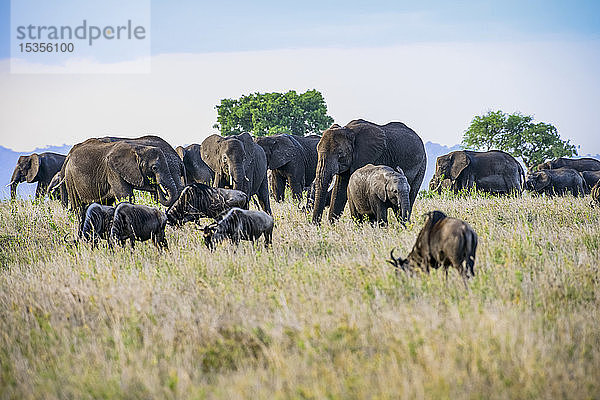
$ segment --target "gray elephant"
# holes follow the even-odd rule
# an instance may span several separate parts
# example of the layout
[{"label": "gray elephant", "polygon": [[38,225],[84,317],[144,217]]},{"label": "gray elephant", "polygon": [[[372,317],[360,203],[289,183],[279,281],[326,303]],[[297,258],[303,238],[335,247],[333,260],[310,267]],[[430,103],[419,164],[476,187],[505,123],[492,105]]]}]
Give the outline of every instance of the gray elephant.
[{"label": "gray elephant", "polygon": [[181,177],[172,175],[163,151],[158,147],[136,144],[129,141],[104,141],[92,138],[74,146],[69,153],[60,173],[65,177],[63,186],[70,209],[77,209],[93,202],[110,205],[120,198],[128,198],[133,201],[133,189],[158,193],[158,199],[164,206],[170,206],[178,197],[180,193],[176,182]]},{"label": "gray elephant", "polygon": [[411,212],[409,196],[410,187],[403,171],[399,167],[395,170],[387,166],[368,164],[354,171],[350,178],[347,190],[348,201],[351,217],[358,221],[362,221],[364,217],[368,217],[371,223],[378,223],[387,225],[388,208],[392,208],[398,220],[403,224],[409,221]]},{"label": "gray elephant", "polygon": [[14,170],[9,184],[10,188],[11,198],[15,199],[18,184],[25,181],[28,183],[38,183],[36,190],[35,197],[38,198],[44,196],[53,177],[62,167],[66,156],[64,155],[51,152],[46,152],[38,154],[36,153],[26,156],[20,156]]},{"label": "gray elephant", "polygon": [[590,193],[591,189],[600,179],[600,170],[596,171],[585,171],[581,172],[581,174],[584,180],[584,185],[585,193],[588,194]]},{"label": "gray elephant", "polygon": [[224,137],[217,135],[211,135],[202,142],[202,158],[211,169],[215,172],[214,187],[221,188],[228,186],[233,189],[239,190],[247,194],[249,198],[256,194],[261,208],[271,215],[267,174],[267,162],[265,153],[261,146],[255,143],[249,133]]},{"label": "gray elephant", "polygon": [[426,154],[422,140],[414,131],[401,122],[392,122],[382,126],[363,120],[353,120],[344,127],[334,124],[325,131],[317,146],[318,158],[315,182],[315,204],[312,216],[313,223],[319,223],[324,209],[328,188],[334,176],[337,176],[331,197],[331,205],[329,211],[329,219],[332,223],[342,214],[347,200],[347,188],[351,173],[367,164],[386,165],[393,168],[400,167],[404,172],[410,186],[409,202],[412,208],[425,173],[426,163]]},{"label": "gray elephant", "polygon": [[545,194],[550,196],[555,195],[562,195],[569,192],[574,196],[584,195],[584,185],[582,176],[578,171],[568,168],[562,168],[558,169],[550,169],[542,170],[530,173],[527,177],[526,184],[526,188],[531,191],[541,194]]},{"label": "gray elephant", "polygon": [[556,159],[548,161],[537,166],[536,170],[552,169],[567,168],[573,169],[580,172],[587,171],[600,171],[600,161],[593,158],[582,158],[574,159],[561,157]]},{"label": "gray elephant", "polygon": [[298,136],[285,134],[270,136],[255,138],[256,143],[262,147],[265,152],[267,163],[267,168],[272,171],[271,189],[274,195],[275,200],[279,202],[284,200],[286,182],[290,186],[293,198],[297,200],[301,199],[303,189],[311,184],[315,177],[317,158],[317,145],[321,137],[317,135],[303,136]]},{"label": "gray elephant", "polygon": [[[152,135],[146,135],[138,138],[106,137],[99,138],[97,139],[103,142],[113,142],[122,141],[134,145],[150,146],[159,148],[162,152],[165,158],[170,173],[174,180],[178,196],[186,185],[186,176],[185,167],[183,162],[179,155],[171,145],[163,139],[158,136]],[[158,197],[157,188],[152,188],[149,190],[155,199]]]},{"label": "gray elephant", "polygon": [[179,156],[183,161],[186,172],[186,181],[188,185],[193,182],[202,183],[209,185],[213,183],[214,177],[214,173],[206,163],[201,158],[202,151],[201,150],[201,145],[197,144],[192,144],[185,147],[179,146],[175,149]]},{"label": "gray elephant", "polygon": [[434,186],[433,190],[440,191],[442,185],[451,188],[455,193],[463,189],[470,189],[475,187],[479,190],[491,193],[498,194],[522,193],[525,178],[523,168],[514,157],[504,152],[496,150],[481,152],[464,150],[455,151],[437,158],[435,174],[429,187]]}]

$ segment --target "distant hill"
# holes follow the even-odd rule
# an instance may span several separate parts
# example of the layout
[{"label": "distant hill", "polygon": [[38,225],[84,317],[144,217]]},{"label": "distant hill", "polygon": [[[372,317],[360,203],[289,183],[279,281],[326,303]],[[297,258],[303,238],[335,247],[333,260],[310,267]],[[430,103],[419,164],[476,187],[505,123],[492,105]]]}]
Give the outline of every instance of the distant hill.
[{"label": "distant hill", "polygon": [[[18,159],[22,155],[28,155],[33,153],[52,152],[66,155],[70,150],[72,146],[68,145],[63,145],[61,146],[51,146],[36,149],[30,152],[16,152],[7,148],[0,146],[0,199],[6,199],[10,197],[10,188],[6,186],[10,181],[14,169]],[[25,197],[34,196],[37,184],[28,184],[27,182],[23,182],[18,186],[17,191],[18,195]]]}]

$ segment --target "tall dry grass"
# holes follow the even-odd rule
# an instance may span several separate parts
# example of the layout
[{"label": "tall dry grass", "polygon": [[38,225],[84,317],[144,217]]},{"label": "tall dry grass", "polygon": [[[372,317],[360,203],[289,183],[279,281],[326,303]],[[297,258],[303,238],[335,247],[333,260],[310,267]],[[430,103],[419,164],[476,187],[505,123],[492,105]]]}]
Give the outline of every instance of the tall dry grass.
[{"label": "tall dry grass", "polygon": [[[55,202],[0,202],[0,397],[5,398],[393,398],[600,398],[600,209],[589,207],[589,199],[532,197],[510,198],[444,196],[418,199],[409,228],[403,230],[393,218],[387,229],[355,224],[345,214],[339,224],[317,227],[292,203],[274,204],[276,223],[273,248],[269,250],[245,242],[238,248],[223,244],[213,254],[202,245],[201,232],[192,225],[166,232],[170,251],[161,253],[149,243],[113,250],[65,243],[62,237],[75,235],[75,218]],[[394,246],[405,256],[409,251],[421,226],[420,214],[436,208],[469,222],[479,235],[475,277],[466,292],[457,273],[452,270],[446,282],[441,270],[428,275],[396,276],[385,260]]]}]

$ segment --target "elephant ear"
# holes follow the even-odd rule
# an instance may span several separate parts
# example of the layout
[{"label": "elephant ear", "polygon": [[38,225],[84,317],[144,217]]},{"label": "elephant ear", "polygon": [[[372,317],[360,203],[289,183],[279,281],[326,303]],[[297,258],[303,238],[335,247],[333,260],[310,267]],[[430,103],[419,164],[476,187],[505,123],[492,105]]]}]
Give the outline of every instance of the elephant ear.
[{"label": "elephant ear", "polygon": [[214,171],[219,171],[219,160],[221,156],[219,149],[220,143],[225,139],[219,135],[213,134],[208,137],[202,142],[201,147],[201,157],[208,166]]},{"label": "elephant ear", "polygon": [[383,202],[387,202],[387,193],[386,189],[387,183],[387,177],[386,175],[385,179],[375,179],[372,184],[373,191],[376,196]]},{"label": "elephant ear", "polygon": [[375,125],[361,120],[351,122],[345,127],[352,132],[354,137],[353,156],[352,169],[355,170],[367,164],[371,163],[375,164],[378,159],[380,158],[387,146],[386,136],[382,129]]},{"label": "elephant ear", "polygon": [[107,156],[107,163],[110,169],[116,172],[123,180],[136,187],[141,187],[145,183],[139,166],[138,156],[133,146],[122,142],[116,144]]},{"label": "elephant ear", "polygon": [[450,176],[449,178],[453,181],[457,179],[463,171],[463,170],[467,168],[470,163],[470,160],[467,154],[463,151],[457,151],[452,156],[452,165],[450,171]]},{"label": "elephant ear", "polygon": [[176,151],[179,156],[181,160],[184,160],[185,150],[182,146],[177,146]]},{"label": "elephant ear", "polygon": [[26,178],[27,182],[30,183],[34,182],[34,181],[37,176],[39,172],[42,161],[38,155],[39,154],[32,154],[30,157],[30,166],[27,173]]},{"label": "elephant ear", "polygon": [[301,156],[297,147],[298,142],[294,143],[293,138],[286,136],[282,136],[275,139],[276,143],[273,147],[270,159],[270,168],[273,169],[281,168],[284,165],[288,163],[295,158]]},{"label": "elephant ear", "polygon": [[551,182],[550,176],[549,176],[547,172],[543,171],[540,171],[537,177],[538,184],[539,183],[542,185],[538,187],[538,191],[539,190],[546,188]]}]

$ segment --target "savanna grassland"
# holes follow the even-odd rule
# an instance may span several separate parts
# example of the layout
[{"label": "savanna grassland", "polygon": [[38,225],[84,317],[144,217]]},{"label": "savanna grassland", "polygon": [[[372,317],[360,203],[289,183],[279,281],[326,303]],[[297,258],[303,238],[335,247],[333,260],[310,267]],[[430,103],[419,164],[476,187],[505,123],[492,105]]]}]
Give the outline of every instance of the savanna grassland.
[{"label": "savanna grassland", "polygon": [[[67,244],[63,237],[74,238],[76,218],[55,202],[7,201],[0,203],[0,398],[141,398],[345,398],[600,398],[600,208],[591,208],[588,198],[548,198],[525,195],[521,198],[461,197],[446,196],[417,199],[411,225],[403,230],[394,218],[386,229],[354,224],[346,214],[337,225],[314,226],[292,202],[273,205],[276,222],[273,247],[269,250],[245,242],[237,249],[226,243],[211,254],[203,245],[201,232],[192,223],[179,230],[166,228],[170,251],[160,253],[149,242],[137,244],[135,250]],[[447,282],[441,270],[428,275],[396,275],[386,260],[394,246],[403,257],[410,251],[422,223],[421,214],[434,208],[468,221],[479,235],[475,277],[466,291],[457,271],[451,271]]]}]

